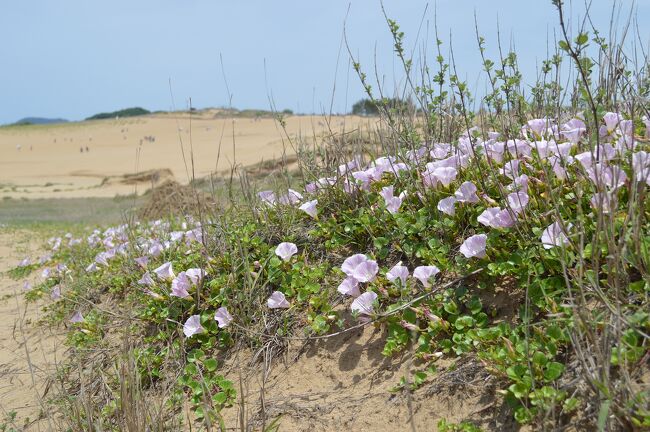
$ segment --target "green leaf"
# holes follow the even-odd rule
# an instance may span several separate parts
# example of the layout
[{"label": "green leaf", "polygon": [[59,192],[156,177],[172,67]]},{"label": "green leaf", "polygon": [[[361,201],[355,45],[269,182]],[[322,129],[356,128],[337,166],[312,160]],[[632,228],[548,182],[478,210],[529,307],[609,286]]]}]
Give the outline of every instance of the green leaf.
[{"label": "green leaf", "polygon": [[607,424],[607,419],[609,415],[609,411],[611,403],[611,400],[604,400],[600,406],[598,417],[597,426],[598,432],[604,432]]},{"label": "green leaf", "polygon": [[534,364],[541,366],[543,366],[547,363],[547,359],[545,355],[541,352],[537,351],[533,355],[532,359]]},{"label": "green leaf", "polygon": [[226,393],[224,392],[219,392],[214,395],[213,396],[212,398],[214,402],[221,405],[225,404],[228,398]]},{"label": "green leaf", "polygon": [[576,43],[579,45],[583,45],[587,43],[588,41],[588,33],[584,32],[579,34],[576,39]]},{"label": "green leaf", "polygon": [[208,359],[206,359],[203,363],[206,369],[207,370],[211,372],[215,371],[217,369],[218,365],[218,363],[216,359],[212,358]]},{"label": "green leaf", "polygon": [[565,368],[563,364],[558,362],[551,362],[546,365],[546,369],[544,373],[544,377],[549,381],[553,381],[560,377],[564,371]]}]

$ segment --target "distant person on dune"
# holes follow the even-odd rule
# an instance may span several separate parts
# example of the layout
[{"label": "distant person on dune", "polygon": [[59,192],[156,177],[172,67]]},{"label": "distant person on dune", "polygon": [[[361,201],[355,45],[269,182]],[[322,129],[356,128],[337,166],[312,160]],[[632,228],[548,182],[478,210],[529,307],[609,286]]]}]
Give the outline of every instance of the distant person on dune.
[{"label": "distant person on dune", "polygon": [[87,145],[85,149],[86,149],[86,152],[89,152],[89,148]]},{"label": "distant person on dune", "polygon": [[22,147],[20,144],[17,144],[16,147],[17,151],[20,151]]}]

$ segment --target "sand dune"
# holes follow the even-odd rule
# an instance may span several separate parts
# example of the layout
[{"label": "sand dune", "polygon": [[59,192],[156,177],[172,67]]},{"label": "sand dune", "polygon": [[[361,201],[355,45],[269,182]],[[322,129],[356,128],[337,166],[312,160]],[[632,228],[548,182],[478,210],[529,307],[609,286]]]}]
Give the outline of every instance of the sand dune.
[{"label": "sand dune", "polygon": [[[141,117],[62,124],[0,128],[0,197],[26,198],[79,197],[109,197],[143,192],[150,187],[152,180],[172,178],[186,184],[192,177],[192,163],[195,177],[200,177],[229,169],[232,163],[247,166],[265,160],[278,158],[293,151],[277,121],[271,118],[226,117],[216,109],[191,115],[180,113],[154,115]],[[323,116],[293,116],[286,118],[286,131],[293,137],[309,137],[327,133],[330,128],[337,133],[371,125],[375,121],[358,117],[332,117],[328,125]],[[149,171],[138,180],[128,176]],[[156,137],[153,142],[145,137]]]}]

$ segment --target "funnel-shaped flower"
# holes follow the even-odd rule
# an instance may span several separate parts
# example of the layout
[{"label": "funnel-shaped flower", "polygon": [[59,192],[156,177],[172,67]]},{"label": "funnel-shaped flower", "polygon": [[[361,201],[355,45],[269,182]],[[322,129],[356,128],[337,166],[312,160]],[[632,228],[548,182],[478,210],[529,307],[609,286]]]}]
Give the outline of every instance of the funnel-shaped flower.
[{"label": "funnel-shaped flower", "polygon": [[160,256],[164,249],[163,245],[158,241],[157,241],[151,245],[148,250],[148,254],[152,257],[155,258],[159,256]]},{"label": "funnel-shaped flower", "polygon": [[279,257],[285,262],[290,260],[292,256],[296,254],[298,250],[296,244],[289,242],[283,242],[278,245],[275,250],[275,254]]},{"label": "funnel-shaped flower", "polygon": [[507,196],[507,201],[511,209],[516,213],[521,213],[525,209],[529,202],[529,195],[525,192],[521,191],[519,192],[512,193]]},{"label": "funnel-shaped flower", "polygon": [[144,256],[136,258],[134,260],[136,263],[137,264],[144,269],[147,267],[149,258],[147,256]]},{"label": "funnel-shaped flower", "polygon": [[172,279],[176,276],[175,275],[172,268],[172,263],[170,262],[166,262],[154,270],[154,272],[157,276],[159,278],[163,280],[168,280]]},{"label": "funnel-shaped flower", "polygon": [[618,126],[619,124],[623,119],[623,117],[618,113],[611,112],[607,112],[603,117],[607,130],[607,132],[611,134]]},{"label": "funnel-shaped flower", "polygon": [[355,254],[345,259],[340,269],[347,275],[352,277],[354,270],[357,266],[363,262],[367,261],[369,259],[363,254]]},{"label": "funnel-shaped flower", "polygon": [[286,300],[285,296],[282,292],[278,291],[274,291],[271,295],[267,301],[267,306],[272,309],[283,308],[289,308],[290,306],[289,302]]},{"label": "funnel-shaped flower", "polygon": [[171,287],[171,291],[170,295],[181,298],[185,298],[189,297],[188,291],[190,288],[190,281],[185,272],[180,272],[172,281]]},{"label": "funnel-shaped flower", "polygon": [[515,220],[512,215],[507,209],[503,209],[503,210],[498,207],[491,207],[493,208],[488,208],[482,213],[478,216],[477,221],[482,224],[490,227],[497,228],[505,228],[513,226],[515,222]]},{"label": "funnel-shaped flower", "polygon": [[28,291],[32,289],[32,287],[31,283],[27,280],[25,280],[23,284],[23,289],[24,291]]},{"label": "funnel-shaped flower", "polygon": [[455,197],[458,202],[477,203],[479,199],[476,193],[478,188],[470,181],[465,181],[467,182],[462,183],[458,189],[455,193]]},{"label": "funnel-shaped flower", "polygon": [[475,257],[478,258],[482,258],[486,256],[486,247],[487,235],[483,234],[477,234],[479,235],[474,235],[466,239],[463,243],[460,248],[460,252],[467,258]]},{"label": "funnel-shaped flower", "polygon": [[503,175],[512,179],[519,176],[520,174],[519,169],[520,171],[520,164],[519,160],[515,159],[512,159],[514,160],[507,161],[504,165],[501,171]]},{"label": "funnel-shaped flower", "polygon": [[89,273],[97,271],[98,269],[96,262],[92,262],[92,263],[88,265],[85,269],[86,272]]},{"label": "funnel-shaped flower", "polygon": [[57,300],[61,298],[61,290],[60,285],[57,285],[53,287],[51,293],[51,299],[53,300]]},{"label": "funnel-shaped flower", "polygon": [[448,197],[440,200],[437,205],[437,209],[442,212],[451,216],[454,216],[455,212],[455,205],[457,201],[456,197],[452,196]]},{"label": "funnel-shaped flower", "polygon": [[359,281],[353,277],[349,276],[343,280],[336,290],[343,295],[348,295],[353,297],[357,297],[361,294],[359,288]]},{"label": "funnel-shaped flower", "polygon": [[205,277],[206,273],[206,271],[202,269],[198,268],[191,268],[187,270],[186,269],[185,273],[187,277],[193,285],[198,285],[203,278]]},{"label": "funnel-shaped flower", "polygon": [[617,210],[618,203],[616,195],[612,192],[596,192],[590,200],[590,203],[593,208],[601,211],[605,214],[613,213]]},{"label": "funnel-shaped flower", "polygon": [[351,276],[360,282],[370,282],[374,280],[379,269],[376,261],[372,260],[366,260],[355,267],[355,268]]},{"label": "funnel-shaped flower", "polygon": [[369,291],[362,294],[354,300],[351,306],[351,310],[360,314],[368,316],[374,314],[374,303],[378,297],[377,294],[371,291]]},{"label": "funnel-shaped flower", "polygon": [[402,265],[401,261],[394,266],[387,272],[386,276],[389,281],[393,282],[398,279],[401,281],[402,286],[405,286],[407,279],[409,275],[409,271],[407,267]]},{"label": "funnel-shaped flower", "polygon": [[[441,183],[445,187],[449,186],[456,178],[458,173],[457,169],[453,167],[439,167],[434,169],[431,173],[431,177],[437,182]],[[431,186],[435,187],[435,183]]]},{"label": "funnel-shaped flower", "polygon": [[319,200],[315,199],[314,200],[308,201],[302,204],[299,208],[299,209],[303,211],[313,218],[317,218],[317,207],[318,201]]},{"label": "funnel-shaped flower", "polygon": [[[542,246],[546,249],[550,249],[559,246],[563,246],[569,243],[569,240],[566,234],[562,229],[560,223],[554,222],[545,229],[541,237]],[[572,224],[568,223],[566,226],[567,230],[571,228]]]},{"label": "funnel-shaped flower", "polygon": [[191,315],[186,321],[183,326],[183,332],[185,336],[189,338],[194,335],[200,333],[204,331],[204,329],[201,325],[200,320],[200,315]]},{"label": "funnel-shaped flower", "polygon": [[151,286],[155,284],[155,283],[149,272],[145,272],[141,278],[138,282],[139,284],[147,286]]},{"label": "funnel-shaped flower", "polygon": [[80,311],[76,311],[70,319],[70,322],[73,323],[80,323],[84,321],[84,318]]},{"label": "funnel-shaped flower", "polygon": [[215,319],[218,323],[218,327],[220,328],[224,328],[228,326],[233,319],[233,318],[228,311],[226,307],[221,307],[216,311],[215,315]]},{"label": "funnel-shaped flower", "polygon": [[271,206],[275,205],[276,201],[276,196],[274,192],[269,190],[265,191],[261,191],[257,194],[259,199],[265,204],[269,206]]},{"label": "funnel-shaped flower", "polygon": [[436,266],[430,265],[432,266],[420,266],[415,268],[413,273],[413,277],[417,278],[422,283],[425,288],[431,288],[431,281],[430,283],[431,278],[438,274],[440,271]]}]

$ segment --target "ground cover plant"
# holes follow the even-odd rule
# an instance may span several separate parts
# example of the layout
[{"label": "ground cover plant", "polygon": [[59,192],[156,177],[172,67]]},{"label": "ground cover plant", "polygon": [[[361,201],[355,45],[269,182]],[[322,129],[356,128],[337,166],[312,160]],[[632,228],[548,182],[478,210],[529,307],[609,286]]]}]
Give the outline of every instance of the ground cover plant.
[{"label": "ground cover plant", "polygon": [[[381,115],[382,125],[369,146],[335,137],[330,144],[311,150],[298,145],[299,173],[281,178],[272,190],[252,191],[243,176],[240,194],[230,206],[189,216],[149,221],[130,220],[120,226],[68,233],[50,240],[51,254],[19,263],[14,277],[40,270],[43,283],[26,289],[28,298],[51,297],[48,309],[51,321],[69,326],[70,357],[61,367],[54,402],[71,430],[167,430],[192,422],[208,430],[226,429],[223,413],[238,401],[238,384],[226,378],[221,366],[234,351],[246,346],[271,363],[290,341],[326,338],[370,324],[385,330],[383,354],[388,357],[409,351],[419,367],[395,386],[395,392],[415,392],[435,372],[435,362],[442,358],[472,358],[498,380],[502,397],[516,422],[540,430],[641,430],[650,427],[649,350],[650,208],[645,199],[650,181],[647,59],[635,64],[627,57],[622,40],[607,40],[593,29],[580,28],[572,38],[564,22],[562,3],[555,1],[564,38],[543,66],[540,78],[527,97],[514,52],[502,54],[497,61],[483,58],[490,88],[476,111],[466,83],[456,74],[452,51],[446,61],[438,39],[436,65],[416,71],[404,47],[404,36],[396,22],[386,19],[407,78],[398,98],[383,98],[384,89],[372,87],[361,63],[351,59],[368,96]],[[482,430],[471,422],[454,423],[441,419],[438,430]],[[277,428],[278,423],[246,424],[236,425],[243,430]],[[477,43],[482,56],[486,42],[477,33]],[[396,108],[395,100],[413,100]]]}]

